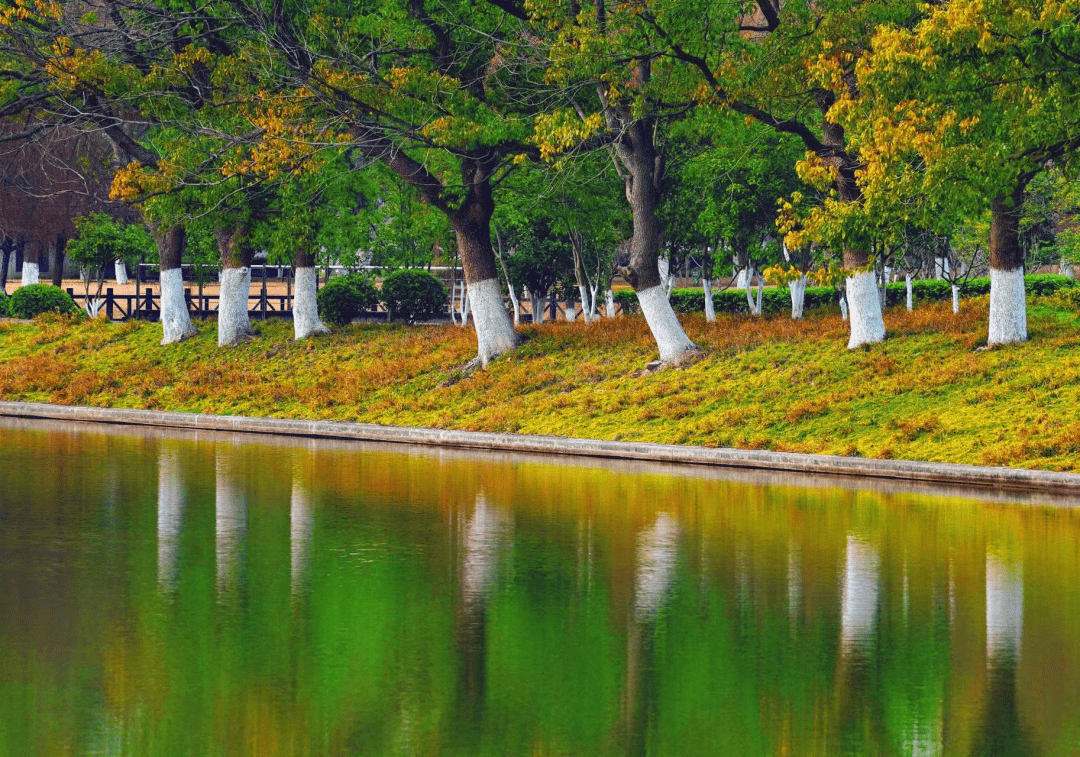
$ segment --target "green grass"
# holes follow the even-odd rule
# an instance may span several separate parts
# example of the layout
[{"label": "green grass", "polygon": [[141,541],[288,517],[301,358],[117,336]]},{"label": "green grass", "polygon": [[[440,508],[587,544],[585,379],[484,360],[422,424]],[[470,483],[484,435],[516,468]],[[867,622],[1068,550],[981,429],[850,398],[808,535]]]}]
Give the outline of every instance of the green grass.
[{"label": "green grass", "polygon": [[642,319],[629,317],[589,324],[557,324],[523,328],[526,341],[517,351],[458,381],[453,371],[475,354],[475,336],[460,327],[348,326],[327,337],[293,343],[290,322],[258,323],[259,337],[234,348],[217,348],[215,323],[200,324],[200,334],[182,344],[159,347],[160,328],[157,324],[89,322],[50,317],[28,324],[0,323],[0,395],[2,399],[259,416],[353,420],[375,423],[778,450],[1070,470],[1080,470],[1080,327],[1077,316],[1051,300],[1034,300],[1029,313],[1030,342],[985,351],[987,298],[964,301],[959,316],[947,304],[923,306],[910,314],[898,309],[886,313],[887,342],[848,352],[846,325],[834,314],[817,315],[797,323],[784,318],[721,317],[712,325],[697,317],[683,317],[688,333],[705,351],[705,358],[686,368],[636,375],[656,354]]}]

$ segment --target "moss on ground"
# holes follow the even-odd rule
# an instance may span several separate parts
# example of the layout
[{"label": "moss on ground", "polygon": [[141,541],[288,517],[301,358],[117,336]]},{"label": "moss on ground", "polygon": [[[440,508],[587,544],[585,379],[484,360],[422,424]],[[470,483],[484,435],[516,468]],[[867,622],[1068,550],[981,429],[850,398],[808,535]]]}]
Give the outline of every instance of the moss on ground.
[{"label": "moss on ground", "polygon": [[352,420],[375,423],[780,450],[1080,471],[1080,331],[1077,316],[1050,301],[1035,301],[1029,312],[1029,343],[979,351],[986,335],[986,297],[965,301],[958,316],[945,304],[886,313],[887,342],[854,351],[846,351],[847,325],[831,313],[796,322],[783,318],[720,317],[713,325],[696,316],[682,318],[691,337],[706,350],[705,358],[688,367],[635,376],[656,354],[643,320],[629,317],[589,324],[549,324],[521,329],[526,341],[519,350],[458,381],[452,370],[475,355],[475,334],[462,328],[353,325],[313,340],[293,342],[290,322],[257,323],[258,337],[234,348],[218,348],[214,322],[199,324],[199,335],[180,344],[161,348],[158,324],[89,322],[47,316],[30,323],[0,322],[0,395],[2,399],[259,416]]}]

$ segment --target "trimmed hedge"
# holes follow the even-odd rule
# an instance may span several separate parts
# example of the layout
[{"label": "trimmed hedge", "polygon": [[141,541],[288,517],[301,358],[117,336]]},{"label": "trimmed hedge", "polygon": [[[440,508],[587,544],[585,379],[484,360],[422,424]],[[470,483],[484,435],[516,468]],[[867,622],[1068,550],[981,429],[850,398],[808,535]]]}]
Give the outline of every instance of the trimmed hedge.
[{"label": "trimmed hedge", "polygon": [[[1026,292],[1031,296],[1047,295],[1077,286],[1077,282],[1064,276],[1053,274],[1041,274],[1025,276]],[[952,300],[951,284],[943,280],[917,280],[912,282],[913,299],[917,302]],[[745,314],[749,312],[745,290],[713,291],[714,308],[717,313]],[[670,300],[674,309],[678,313],[704,312],[704,294],[701,288],[672,290]],[[777,287],[765,287],[762,293],[762,308],[765,314],[775,315],[790,312],[790,291],[786,285]],[[839,304],[839,291],[833,287],[808,287],[805,291],[804,311]],[[989,276],[966,280],[959,285],[961,297],[986,296],[990,290]],[[896,282],[886,285],[887,306],[903,306],[906,302],[906,282]],[[621,304],[625,312],[637,313],[639,303],[633,290],[625,289],[614,292],[616,302]],[[751,293],[756,299],[756,286]]]},{"label": "trimmed hedge", "polygon": [[399,269],[388,274],[382,282],[381,298],[389,313],[391,318],[405,321],[409,323],[436,318],[444,314],[448,297],[446,289],[440,279],[429,271],[410,269]]},{"label": "trimmed hedge", "polygon": [[335,325],[344,325],[349,323],[356,317],[375,306],[379,300],[378,291],[370,279],[362,273],[352,273],[333,277],[317,292],[317,302],[320,318]]},{"label": "trimmed hedge", "polygon": [[76,305],[71,296],[61,289],[47,284],[35,284],[20,287],[12,294],[8,306],[11,317],[26,319],[31,319],[43,313],[54,312],[64,314],[81,312],[80,308]]}]

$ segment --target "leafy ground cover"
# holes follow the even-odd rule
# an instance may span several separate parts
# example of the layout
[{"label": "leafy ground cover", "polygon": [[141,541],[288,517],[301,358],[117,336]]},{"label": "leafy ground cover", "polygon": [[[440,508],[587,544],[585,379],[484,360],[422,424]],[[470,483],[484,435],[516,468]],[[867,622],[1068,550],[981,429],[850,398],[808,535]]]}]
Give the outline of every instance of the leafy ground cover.
[{"label": "leafy ground cover", "polygon": [[808,452],[1080,471],[1080,318],[1059,302],[1034,298],[1029,311],[1030,342],[984,351],[988,302],[985,297],[965,300],[957,316],[946,303],[886,312],[887,342],[848,352],[846,326],[835,313],[816,314],[799,323],[783,317],[754,320],[744,316],[721,316],[711,325],[698,316],[683,317],[689,335],[705,350],[704,358],[688,367],[638,375],[655,351],[643,319],[627,317],[587,324],[546,324],[522,329],[528,341],[517,351],[464,378],[453,372],[476,353],[473,331],[454,326],[350,325],[331,335],[296,343],[289,322],[258,323],[259,337],[233,348],[218,348],[214,323],[199,323],[199,335],[183,344],[159,347],[160,326],[137,322],[118,324],[45,315],[31,323],[0,322],[0,395],[2,399],[257,416],[351,420],[375,423]]}]

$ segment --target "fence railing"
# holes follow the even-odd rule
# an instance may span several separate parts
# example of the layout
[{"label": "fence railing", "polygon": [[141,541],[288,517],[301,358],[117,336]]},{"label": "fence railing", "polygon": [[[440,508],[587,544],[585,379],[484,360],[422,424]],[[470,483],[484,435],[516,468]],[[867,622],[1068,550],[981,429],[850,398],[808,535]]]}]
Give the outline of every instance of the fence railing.
[{"label": "fence railing", "polygon": [[[85,310],[89,300],[100,299],[101,304],[98,312],[110,320],[126,321],[132,319],[156,321],[160,319],[161,293],[145,286],[136,294],[116,293],[113,288],[106,288],[100,298],[91,293],[79,292],[70,287],[65,289],[77,305]],[[292,318],[292,293],[276,294],[256,291],[249,295],[249,316],[257,319]],[[189,288],[184,288],[184,295],[191,318],[202,319],[216,317],[219,305],[219,294],[200,293]],[[545,299],[543,304],[545,320],[550,320],[554,309],[556,317],[565,318],[567,303]],[[364,313],[362,317],[374,320],[384,320],[389,316],[381,306],[377,305]],[[460,315],[460,303],[448,304],[443,314],[450,319],[450,307],[456,307],[454,311]],[[532,322],[531,313],[522,313],[520,317],[523,323]],[[576,304],[575,309],[580,319],[580,304]],[[616,303],[616,314],[622,311],[621,305]],[[509,309],[511,305],[508,297],[505,303]]]}]

